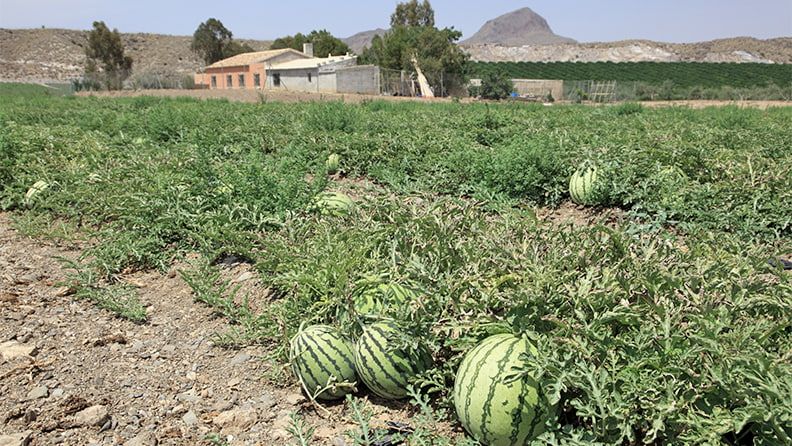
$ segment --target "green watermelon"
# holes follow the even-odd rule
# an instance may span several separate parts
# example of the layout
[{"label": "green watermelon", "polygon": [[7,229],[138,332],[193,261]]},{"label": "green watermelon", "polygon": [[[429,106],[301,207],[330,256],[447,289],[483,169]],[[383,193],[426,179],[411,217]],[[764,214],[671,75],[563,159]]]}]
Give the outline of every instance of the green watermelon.
[{"label": "green watermelon", "polygon": [[[290,361],[293,373],[303,384],[306,391],[317,399],[330,400],[341,398],[355,390],[357,378],[354,362],[353,344],[331,327],[323,325],[314,325],[303,329],[292,338],[290,344]],[[329,385],[329,389],[320,391]]]},{"label": "green watermelon", "polygon": [[356,312],[360,315],[380,314],[387,311],[387,309],[397,306],[407,304],[417,298],[415,292],[397,283],[381,283],[375,286],[371,285],[363,285],[360,292],[356,293],[354,297],[354,307]]},{"label": "green watermelon", "polygon": [[364,327],[363,335],[357,341],[355,352],[355,363],[360,377],[370,390],[381,397],[388,399],[399,399],[407,396],[407,387],[410,379],[427,368],[431,363],[429,355],[422,351],[419,358],[411,359],[406,353],[400,350],[395,350],[397,342],[395,338],[400,333],[393,323],[381,322]]},{"label": "green watermelon", "polygon": [[326,167],[328,173],[332,175],[338,172],[340,164],[340,156],[334,153],[329,155],[325,163]]},{"label": "green watermelon", "polygon": [[587,167],[577,170],[571,177],[569,185],[569,192],[572,199],[575,203],[583,205],[596,204],[596,189],[598,177],[598,170],[594,167]]},{"label": "green watermelon", "polygon": [[537,355],[537,350],[527,339],[508,334],[501,334],[488,337],[465,356],[458,370],[453,391],[454,404],[458,418],[467,431],[478,441],[485,445],[494,446],[520,446],[525,445],[544,431],[545,422],[553,411],[540,391],[535,380],[528,376],[515,380],[515,373],[523,364],[522,354],[527,353],[529,357]]},{"label": "green watermelon", "polygon": [[350,213],[354,206],[353,200],[346,194],[339,192],[323,192],[316,197],[315,202],[315,207],[321,214],[325,215],[342,216]]}]

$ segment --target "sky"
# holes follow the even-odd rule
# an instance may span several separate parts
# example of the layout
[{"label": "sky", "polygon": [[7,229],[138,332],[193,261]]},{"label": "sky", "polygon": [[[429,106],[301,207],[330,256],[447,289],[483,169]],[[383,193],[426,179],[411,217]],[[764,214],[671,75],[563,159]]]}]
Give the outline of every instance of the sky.
[{"label": "sky", "polygon": [[[100,20],[122,32],[145,32],[182,35],[191,35],[200,23],[211,17],[219,19],[237,38],[270,39],[299,32],[307,33],[314,29],[326,29],[338,37],[346,37],[361,31],[388,26],[390,16],[399,0],[362,0],[342,1],[312,0],[290,1],[237,0],[233,1],[184,0],[0,0],[0,28],[51,28],[90,29],[94,20]],[[453,26],[469,38],[486,21],[513,10],[527,6],[546,18],[555,33],[584,42],[645,39],[669,42],[692,42],[739,36],[766,38],[792,36],[792,0],[539,0],[529,1],[507,0],[431,0],[439,27]]]}]

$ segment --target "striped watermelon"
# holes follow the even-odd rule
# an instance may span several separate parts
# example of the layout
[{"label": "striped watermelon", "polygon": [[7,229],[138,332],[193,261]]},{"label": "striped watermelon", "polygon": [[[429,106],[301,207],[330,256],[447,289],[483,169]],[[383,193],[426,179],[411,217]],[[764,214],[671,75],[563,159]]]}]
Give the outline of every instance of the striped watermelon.
[{"label": "striped watermelon", "polygon": [[349,213],[354,207],[354,201],[347,195],[340,192],[323,192],[316,197],[315,202],[315,207],[321,214],[326,215],[341,216]]},{"label": "striped watermelon", "polygon": [[[302,382],[307,393],[317,399],[326,400],[338,399],[355,390],[357,379],[354,362],[353,344],[331,327],[323,325],[314,325],[303,329],[290,340],[290,363],[295,376]],[[330,385],[328,390],[320,391]]]},{"label": "striped watermelon", "polygon": [[334,153],[329,155],[325,163],[328,174],[332,175],[338,172],[340,164],[340,156]]},{"label": "striped watermelon", "polygon": [[406,304],[416,299],[417,295],[411,290],[397,283],[382,283],[375,286],[369,285],[364,285],[354,297],[354,307],[356,312],[360,315],[380,314],[393,307]]},{"label": "striped watermelon", "polygon": [[410,358],[404,351],[396,350],[398,330],[393,323],[381,322],[364,327],[363,335],[357,341],[355,352],[355,363],[360,377],[370,390],[381,397],[388,399],[399,399],[407,396],[407,387],[410,379],[427,368],[432,364],[428,354],[422,353],[420,358]]},{"label": "striped watermelon", "polygon": [[596,204],[595,191],[595,187],[597,186],[598,172],[595,167],[586,167],[576,171],[572,176],[570,180],[569,187],[570,196],[575,203],[583,205]]},{"label": "striped watermelon", "polygon": [[517,446],[525,445],[544,431],[545,423],[552,410],[539,390],[536,382],[529,376],[514,381],[515,373],[524,365],[521,355],[525,353],[530,357],[537,354],[536,348],[525,339],[509,334],[491,335],[468,353],[463,360],[458,371],[453,392],[454,404],[458,418],[467,431],[477,440],[485,445],[496,446]]}]

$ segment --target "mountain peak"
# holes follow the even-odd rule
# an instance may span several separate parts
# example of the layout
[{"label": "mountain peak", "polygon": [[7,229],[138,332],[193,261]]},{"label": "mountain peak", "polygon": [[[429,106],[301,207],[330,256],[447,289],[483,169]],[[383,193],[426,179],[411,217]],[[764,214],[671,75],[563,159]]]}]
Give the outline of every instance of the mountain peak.
[{"label": "mountain peak", "polygon": [[575,40],[554,34],[546,20],[527,6],[500,16],[485,23],[475,35],[460,43],[466,46],[486,44],[492,44],[508,46],[541,45],[571,43],[576,43]]}]

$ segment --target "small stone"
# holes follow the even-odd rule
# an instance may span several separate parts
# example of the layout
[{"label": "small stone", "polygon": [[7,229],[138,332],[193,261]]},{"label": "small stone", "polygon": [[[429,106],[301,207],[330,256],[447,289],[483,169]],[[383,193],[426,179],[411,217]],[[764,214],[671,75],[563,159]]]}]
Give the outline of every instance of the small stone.
[{"label": "small stone", "polygon": [[239,353],[231,359],[230,364],[233,365],[239,365],[244,363],[248,361],[251,357],[249,354],[245,353]]},{"label": "small stone", "polygon": [[50,396],[53,398],[61,398],[64,394],[64,389],[60,388],[55,388],[50,394]]},{"label": "small stone", "polygon": [[197,378],[197,373],[193,371],[187,372],[186,377],[186,378],[191,381],[195,381]]},{"label": "small stone", "polygon": [[272,394],[268,393],[263,393],[259,398],[259,402],[260,404],[263,408],[268,409],[274,407],[277,403],[275,399]]},{"label": "small stone", "polygon": [[258,415],[255,409],[251,408],[245,409],[241,408],[234,409],[225,411],[217,415],[213,420],[213,424],[228,432],[242,432],[255,424],[258,420]]},{"label": "small stone", "polygon": [[254,276],[253,272],[248,271],[243,273],[242,274],[232,281],[232,283],[241,283],[249,280],[253,278]]},{"label": "small stone", "polygon": [[0,446],[26,446],[31,443],[32,437],[32,431],[25,431],[27,432],[5,435],[0,435]]},{"label": "small stone", "polygon": [[334,439],[333,437],[332,444],[334,446],[348,446],[347,442],[346,441],[343,437],[335,437]]},{"label": "small stone", "polygon": [[32,389],[27,393],[26,400],[30,401],[38,399],[45,398],[48,396],[49,392],[48,388],[45,386],[37,386]]},{"label": "small stone", "polygon": [[196,425],[199,421],[195,413],[191,410],[190,410],[182,416],[182,421],[188,426],[192,426]]},{"label": "small stone", "polygon": [[177,395],[177,400],[181,401],[181,402],[194,404],[200,401],[201,398],[192,391],[191,392],[187,392],[183,393]]},{"label": "small stone", "polygon": [[94,405],[74,414],[74,421],[76,425],[85,427],[102,426],[110,417],[107,407],[102,405]]},{"label": "small stone", "polygon": [[146,433],[141,433],[124,443],[124,446],[156,446],[158,443],[156,436],[150,432],[144,432]]},{"label": "small stone", "polygon": [[300,393],[290,393],[283,399],[290,405],[295,406],[300,404],[305,401],[305,397]]},{"label": "small stone", "polygon": [[36,351],[35,345],[21,344],[15,341],[8,341],[0,344],[0,357],[8,361],[14,360],[23,357],[30,357],[34,355]]}]

